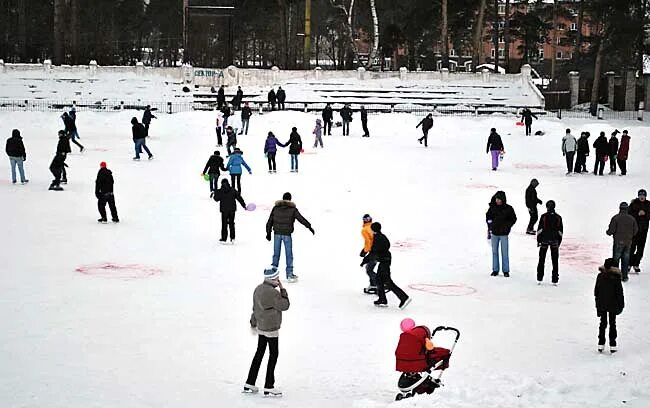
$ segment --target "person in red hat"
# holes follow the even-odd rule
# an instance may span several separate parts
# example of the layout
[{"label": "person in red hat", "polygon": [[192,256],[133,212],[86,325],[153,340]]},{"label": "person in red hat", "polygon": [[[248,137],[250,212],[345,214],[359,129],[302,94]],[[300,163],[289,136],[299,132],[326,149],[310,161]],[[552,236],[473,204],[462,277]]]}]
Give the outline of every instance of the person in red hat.
[{"label": "person in red hat", "polygon": [[107,223],[106,204],[108,203],[111,214],[112,220],[116,224],[119,220],[115,204],[113,188],[114,180],[111,171],[107,167],[106,162],[100,162],[100,169],[98,172],[95,187],[95,194],[98,201],[98,209],[101,217],[98,222],[103,223]]}]

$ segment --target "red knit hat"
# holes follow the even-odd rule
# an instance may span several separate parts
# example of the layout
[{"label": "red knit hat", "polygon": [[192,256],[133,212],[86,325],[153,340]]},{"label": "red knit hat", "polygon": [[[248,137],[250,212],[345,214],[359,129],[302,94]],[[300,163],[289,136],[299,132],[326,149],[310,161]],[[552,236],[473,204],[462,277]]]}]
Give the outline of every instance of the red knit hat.
[{"label": "red knit hat", "polygon": [[100,164],[101,169],[102,168],[106,168],[107,165],[106,162],[102,161]]}]

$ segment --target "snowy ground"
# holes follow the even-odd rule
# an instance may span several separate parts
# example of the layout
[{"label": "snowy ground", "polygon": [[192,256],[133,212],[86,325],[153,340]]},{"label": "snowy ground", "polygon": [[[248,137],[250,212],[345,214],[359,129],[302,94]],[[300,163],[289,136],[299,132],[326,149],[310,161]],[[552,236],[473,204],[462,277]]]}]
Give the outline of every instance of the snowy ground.
[{"label": "snowy ground", "polygon": [[[640,187],[648,188],[650,149],[646,128],[637,123],[539,120],[533,128],[547,130],[547,136],[525,138],[513,118],[437,118],[428,150],[416,143],[418,118],[408,115],[370,116],[371,139],[360,138],[360,123],[354,120],[351,138],[340,137],[340,127],[324,140],[325,150],[308,149],[300,158],[300,174],[290,174],[287,150],[278,153],[279,174],[268,176],[262,150],[266,131],[273,130],[284,142],[294,124],[310,147],[313,115],[285,112],[253,117],[250,134],[239,139],[254,175],[243,175],[243,198],[258,205],[256,212],[237,212],[237,245],[220,247],[217,242],[220,222],[217,205],[208,198],[208,185],[199,175],[215,143],[212,112],[162,115],[152,125],[150,145],[156,160],[134,162],[129,120],[132,113],[80,113],[77,126],[88,152],[69,156],[68,184],[64,192],[47,192],[59,120],[59,113],[0,113],[0,134],[8,137],[12,128],[21,128],[28,153],[28,186],[11,186],[7,159],[0,164],[0,199],[2,203],[3,257],[0,276],[0,407],[383,407],[391,404],[397,391],[393,357],[402,317],[413,317],[419,324],[456,326],[463,333],[439,393],[400,402],[398,406],[485,407],[648,407],[650,399],[648,260],[640,277],[633,275],[625,287],[626,308],[619,320],[619,354],[596,354],[597,321],[592,294],[597,265],[609,254],[610,238],[603,234],[620,201],[632,200]],[[272,256],[272,247],[264,238],[264,226],[272,204],[286,191],[291,191],[300,210],[315,226],[315,237],[298,224],[294,238],[296,272],[301,282],[287,286],[292,304],[284,316],[276,378],[285,395],[280,401],[240,394],[257,340],[247,328],[253,292]],[[566,176],[559,143],[566,126],[592,132],[628,128],[632,138],[628,177]],[[534,239],[525,235],[524,190],[532,176],[540,179],[539,194],[543,200],[554,199],[565,223],[565,239],[561,250],[560,287],[535,285],[537,251]],[[361,216],[368,211],[382,225],[393,246],[393,277],[414,299],[408,309],[400,312],[392,295],[389,309],[377,310],[372,304],[374,298],[360,293],[367,281],[359,262]],[[489,249],[485,239],[484,213],[492,193],[503,188],[520,218],[511,235],[511,279],[492,278]],[[120,225],[98,225],[93,189],[98,163],[104,159],[114,173]],[[491,126],[502,133],[507,153],[499,172],[491,172],[484,146]],[[105,262],[140,266],[99,276],[75,272],[77,267]],[[433,294],[408,287],[421,284],[440,285]]]}]

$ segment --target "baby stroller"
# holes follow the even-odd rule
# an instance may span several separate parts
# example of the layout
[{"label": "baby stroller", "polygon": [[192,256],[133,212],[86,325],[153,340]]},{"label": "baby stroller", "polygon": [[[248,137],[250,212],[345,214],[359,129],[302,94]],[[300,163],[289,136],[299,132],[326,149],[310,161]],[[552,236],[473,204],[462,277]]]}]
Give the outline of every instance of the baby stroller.
[{"label": "baby stroller", "polygon": [[[460,336],[459,330],[455,328],[442,326],[436,327],[430,335],[427,326],[417,326],[413,330],[401,334],[399,343],[396,350],[396,370],[402,372],[398,382],[399,393],[395,397],[396,401],[411,397],[417,394],[430,394],[443,385],[441,381],[442,372],[449,367],[449,360]],[[431,351],[425,348],[426,340],[434,338],[436,334],[445,331],[455,332],[455,339],[450,348],[434,347]],[[434,379],[433,371],[440,371]]]}]

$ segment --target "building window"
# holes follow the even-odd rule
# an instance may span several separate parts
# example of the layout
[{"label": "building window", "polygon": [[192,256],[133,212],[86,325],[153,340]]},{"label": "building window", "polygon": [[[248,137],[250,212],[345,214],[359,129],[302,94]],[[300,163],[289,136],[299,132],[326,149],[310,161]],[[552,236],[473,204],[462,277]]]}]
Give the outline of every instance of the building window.
[{"label": "building window", "polygon": [[557,30],[562,31],[566,30],[566,25],[564,24],[558,24],[557,29]]},{"label": "building window", "polygon": [[538,51],[538,56],[540,60],[543,60],[544,58],[544,50],[545,49],[541,48]]},{"label": "building window", "polygon": [[456,56],[456,53],[454,49],[453,48],[449,50],[449,56]]},{"label": "building window", "polygon": [[495,49],[491,49],[491,58],[494,58],[495,56]]},{"label": "building window", "polygon": [[505,54],[505,49],[501,48],[499,50],[499,56],[500,58],[504,58]]},{"label": "building window", "polygon": [[505,13],[505,4],[499,4],[498,7],[498,14],[500,15],[504,15]]},{"label": "building window", "polygon": [[571,31],[577,31],[577,23],[571,23],[570,28]]},{"label": "building window", "polygon": [[505,40],[503,35],[500,35],[499,38],[499,43],[505,43]]},{"label": "building window", "polygon": [[563,59],[563,53],[562,51],[558,51],[556,55],[556,58],[559,59]]},{"label": "building window", "polygon": [[498,25],[499,29],[504,29],[505,27],[505,21],[499,21]]},{"label": "building window", "polygon": [[557,37],[556,42],[557,45],[560,45],[561,43],[561,39],[562,41],[561,37]]}]

